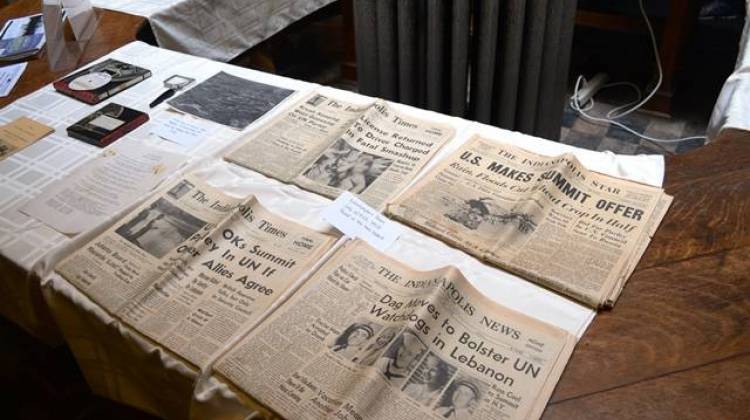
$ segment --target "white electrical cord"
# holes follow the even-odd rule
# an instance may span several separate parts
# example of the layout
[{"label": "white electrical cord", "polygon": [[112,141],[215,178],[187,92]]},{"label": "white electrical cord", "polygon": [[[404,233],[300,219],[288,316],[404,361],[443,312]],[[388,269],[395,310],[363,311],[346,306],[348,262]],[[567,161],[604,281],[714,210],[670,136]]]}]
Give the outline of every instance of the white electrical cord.
[{"label": "white electrical cord", "polygon": [[[655,35],[649,19],[643,5],[643,0],[639,0],[639,5],[640,11],[645,22],[649,33],[657,67],[658,76],[656,84],[651,92],[644,99],[639,88],[634,84],[630,82],[617,82],[604,85],[601,89],[622,85],[631,87],[637,92],[637,99],[623,105],[616,107],[611,110],[603,117],[597,117],[586,113],[594,107],[594,102],[593,97],[585,104],[580,104],[579,91],[586,83],[586,79],[582,76],[578,77],[574,88],[574,92],[570,99],[570,106],[584,118],[594,123],[612,124],[646,140],[657,143],[677,143],[689,140],[698,139],[708,140],[706,136],[693,136],[675,139],[661,139],[652,137],[639,133],[622,123],[615,120],[630,114],[637,110],[650,100],[656,93],[660,87],[663,79],[663,71]],[[620,111],[629,107],[631,108],[621,112]]]}]

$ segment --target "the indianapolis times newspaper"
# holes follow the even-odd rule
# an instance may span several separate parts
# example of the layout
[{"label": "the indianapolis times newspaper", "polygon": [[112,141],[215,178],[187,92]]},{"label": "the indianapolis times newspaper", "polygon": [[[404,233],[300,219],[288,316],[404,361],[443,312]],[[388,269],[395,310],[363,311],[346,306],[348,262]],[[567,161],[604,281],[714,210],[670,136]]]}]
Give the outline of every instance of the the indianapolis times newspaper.
[{"label": "the indianapolis times newspaper", "polygon": [[286,182],[291,182],[311,191],[333,198],[343,191],[351,192],[373,207],[379,208],[410,182],[441,146],[454,135],[453,127],[404,115],[381,100],[368,106],[355,105],[315,93],[304,98],[289,110],[281,114],[225,156],[227,160]]},{"label": "the indianapolis times newspaper", "polygon": [[339,249],[293,296],[216,362],[215,371],[243,392],[244,397],[267,418],[330,419],[522,419],[539,417],[572,351],[575,340],[569,333],[503,307],[483,296],[453,266],[426,272],[416,271],[356,239]]},{"label": "the indianapolis times newspaper", "polygon": [[165,346],[196,366],[202,367],[233,338],[249,329],[285,291],[305,274],[335,242],[335,236],[318,232],[268,212],[254,197],[239,200],[189,176],[165,189],[65,260],[56,268],[60,274],[107,310],[146,336]]},{"label": "the indianapolis times newspaper", "polygon": [[586,170],[571,153],[549,158],[513,146],[475,137],[442,162],[388,205],[388,214],[485,260],[596,308],[612,306],[646,248],[673,199],[661,189],[615,178]]}]

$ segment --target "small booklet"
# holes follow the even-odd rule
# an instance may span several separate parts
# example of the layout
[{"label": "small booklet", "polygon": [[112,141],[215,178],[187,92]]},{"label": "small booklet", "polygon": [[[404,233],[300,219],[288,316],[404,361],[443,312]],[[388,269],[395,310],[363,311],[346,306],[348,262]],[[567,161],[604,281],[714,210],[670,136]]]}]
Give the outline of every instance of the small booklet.
[{"label": "small booklet", "polygon": [[226,160],[328,197],[335,198],[344,190],[356,195],[370,206],[379,208],[392,196],[408,184],[434,155],[454,134],[454,129],[450,126],[416,118],[398,111],[383,101],[367,105],[356,105],[315,93],[306,97],[248,137],[236,148],[224,156]]},{"label": "small booklet", "polygon": [[26,117],[20,117],[12,122],[0,127],[0,161],[14,153],[28,146],[55,131],[54,128],[50,127]]},{"label": "small booklet", "polygon": [[58,91],[88,104],[96,104],[142,81],[151,76],[151,71],[140,67],[113,59],[107,59],[53,83],[54,88]]},{"label": "small booklet", "polygon": [[33,56],[38,54],[45,45],[45,35],[42,14],[36,14],[19,18],[8,20],[3,27],[0,36],[0,62],[14,61]]},{"label": "small booklet", "polygon": [[105,106],[72,125],[67,130],[69,136],[98,147],[104,147],[112,143],[149,120],[148,114],[114,103],[110,103]]}]

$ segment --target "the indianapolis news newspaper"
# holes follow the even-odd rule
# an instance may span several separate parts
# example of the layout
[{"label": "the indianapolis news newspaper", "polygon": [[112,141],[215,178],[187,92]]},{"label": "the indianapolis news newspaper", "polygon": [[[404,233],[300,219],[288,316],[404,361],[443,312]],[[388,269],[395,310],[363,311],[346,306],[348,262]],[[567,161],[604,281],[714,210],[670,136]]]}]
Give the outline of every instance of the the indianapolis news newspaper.
[{"label": "the indianapolis news newspaper", "polygon": [[549,158],[513,146],[483,139],[477,136],[466,143],[388,205],[387,214],[462,249],[480,258],[596,308],[612,306],[648,245],[672,200],[662,189],[619,179],[587,170],[571,153]]},{"label": "the indianapolis news newspaper", "polygon": [[258,410],[264,418],[315,419],[525,419],[539,418],[576,342],[571,334],[503,307],[483,296],[452,266],[425,272],[417,271],[379,252],[358,239],[342,247],[305,282],[304,286],[216,362],[215,372],[242,391],[245,403]]},{"label": "the indianapolis news newspaper", "polygon": [[202,370],[221,353],[214,371],[239,390],[242,399],[271,418],[279,415],[289,418],[393,419],[398,418],[451,418],[523,419],[539,417],[572,351],[576,339],[569,333],[501,306],[480,294],[453,266],[421,273],[383,254],[359,240],[349,241],[325,260],[337,237],[309,229],[268,212],[255,198],[236,199],[190,175],[166,187],[58,265],[57,272],[124,323]]},{"label": "the indianapolis news newspaper", "polygon": [[449,126],[404,115],[383,101],[378,101],[370,105],[356,105],[314,93],[302,99],[287,111],[277,116],[265,126],[242,141],[240,145],[225,156],[226,160],[328,197],[337,197],[341,191],[350,191],[372,207],[381,208],[396,193],[407,185],[443,144],[453,136],[455,130]]},{"label": "the indianapolis news newspaper", "polygon": [[202,368],[229,342],[249,329],[287,289],[300,279],[336,241],[336,236],[318,232],[269,212],[253,197],[238,199],[189,176],[167,187],[62,262],[57,268],[57,272],[113,315],[194,365]]}]

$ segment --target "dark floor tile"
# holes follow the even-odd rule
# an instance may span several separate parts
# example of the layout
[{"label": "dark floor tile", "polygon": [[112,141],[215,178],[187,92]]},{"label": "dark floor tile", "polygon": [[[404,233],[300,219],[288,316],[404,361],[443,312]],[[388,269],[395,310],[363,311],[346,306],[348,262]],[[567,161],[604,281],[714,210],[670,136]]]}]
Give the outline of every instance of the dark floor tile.
[{"label": "dark floor tile", "polygon": [[687,120],[684,129],[681,134],[680,132],[680,137],[699,136],[705,136],[706,134],[707,124],[703,122],[697,121],[693,121]]},{"label": "dark floor tile", "polygon": [[[649,117],[638,113],[634,113],[620,119],[617,119],[618,122],[626,126],[632,130],[639,133],[644,133],[649,124]],[[634,134],[613,124],[612,123],[607,131],[606,136],[635,143],[639,142],[640,138]]]},{"label": "dark floor tile", "polygon": [[562,126],[568,128],[572,127],[575,122],[578,118],[577,112],[573,110],[570,106],[566,104],[565,107],[562,119]]},{"label": "dark floor tile", "polygon": [[636,150],[636,154],[660,154],[665,155],[670,154],[674,154],[673,147],[650,141],[641,138],[638,149]]},{"label": "dark floor tile", "polygon": [[606,137],[614,138],[623,141],[628,141],[635,144],[639,143],[640,139],[633,134],[619,127],[614,125],[610,125],[610,126],[606,133]]},{"label": "dark floor tile", "polygon": [[587,149],[592,150],[597,150],[602,140],[601,137],[591,135],[586,133],[582,133],[574,130],[570,130],[564,140],[564,143],[570,145]]},{"label": "dark floor tile", "polygon": [[640,144],[636,144],[629,141],[625,141],[609,137],[604,137],[600,143],[597,149],[599,151],[610,151],[614,153],[619,154],[629,155],[636,154]]}]

